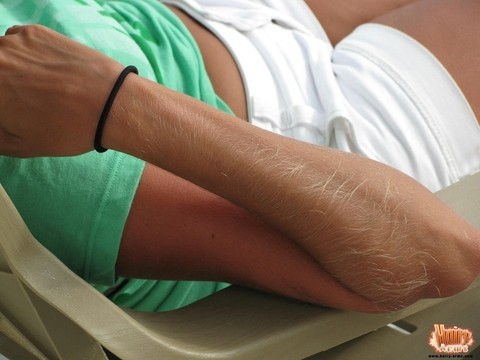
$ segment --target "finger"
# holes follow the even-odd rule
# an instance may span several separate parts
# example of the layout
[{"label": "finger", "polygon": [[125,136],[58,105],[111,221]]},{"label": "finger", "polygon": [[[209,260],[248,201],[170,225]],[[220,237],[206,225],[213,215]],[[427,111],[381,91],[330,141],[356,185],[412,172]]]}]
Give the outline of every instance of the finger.
[{"label": "finger", "polygon": [[18,25],[14,25],[7,29],[5,35],[12,35],[17,33],[25,26]]}]

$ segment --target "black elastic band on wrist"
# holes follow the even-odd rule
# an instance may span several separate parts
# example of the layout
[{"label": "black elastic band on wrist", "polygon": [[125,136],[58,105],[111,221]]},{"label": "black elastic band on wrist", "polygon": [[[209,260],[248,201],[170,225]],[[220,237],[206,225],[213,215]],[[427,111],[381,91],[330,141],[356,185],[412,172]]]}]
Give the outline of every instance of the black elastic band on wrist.
[{"label": "black elastic band on wrist", "polygon": [[105,104],[98,123],[94,140],[94,147],[97,152],[102,153],[108,150],[101,145],[103,133],[106,122],[114,101],[119,90],[124,81],[128,74],[132,73],[138,74],[138,69],[134,66],[130,65],[125,68],[120,74],[116,82],[113,87],[111,92]]}]

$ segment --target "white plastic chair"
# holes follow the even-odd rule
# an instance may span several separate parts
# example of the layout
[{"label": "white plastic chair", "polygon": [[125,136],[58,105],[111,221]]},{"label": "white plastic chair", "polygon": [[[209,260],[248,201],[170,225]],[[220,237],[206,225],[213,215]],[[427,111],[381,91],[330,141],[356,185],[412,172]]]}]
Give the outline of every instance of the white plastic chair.
[{"label": "white plastic chair", "polygon": [[[399,312],[385,315],[371,315],[337,310],[310,305],[275,296],[233,286],[185,308],[165,313],[142,313],[120,309],[76,275],[34,239],[6,194],[0,186],[0,353],[13,360],[48,359],[146,359],[303,359],[312,355],[311,359],[387,359],[422,358],[434,353],[426,341],[435,324],[442,323],[467,327],[480,339],[480,279],[466,291],[452,298],[421,301]],[[473,224],[480,228],[480,173],[438,193],[440,197]]]}]

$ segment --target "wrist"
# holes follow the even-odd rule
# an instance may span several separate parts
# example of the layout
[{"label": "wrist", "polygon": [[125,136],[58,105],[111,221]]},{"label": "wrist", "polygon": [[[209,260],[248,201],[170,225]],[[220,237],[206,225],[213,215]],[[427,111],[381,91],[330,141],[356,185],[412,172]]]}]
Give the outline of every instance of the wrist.
[{"label": "wrist", "polygon": [[139,137],[139,127],[144,119],[146,111],[141,112],[141,101],[144,97],[139,94],[143,91],[141,85],[142,79],[138,76],[131,74],[126,76],[118,90],[109,111],[108,118],[103,129],[101,141],[102,147],[130,154],[136,156],[134,149],[135,144],[141,144]]},{"label": "wrist", "polygon": [[96,132],[94,140],[94,147],[97,152],[102,153],[109,149],[102,146],[102,140],[104,129],[117,95],[124,82],[126,78],[130,73],[134,73],[138,75],[138,69],[134,66],[130,65],[130,66],[125,67],[119,75],[105,103],[103,110],[101,114],[97,125]]}]

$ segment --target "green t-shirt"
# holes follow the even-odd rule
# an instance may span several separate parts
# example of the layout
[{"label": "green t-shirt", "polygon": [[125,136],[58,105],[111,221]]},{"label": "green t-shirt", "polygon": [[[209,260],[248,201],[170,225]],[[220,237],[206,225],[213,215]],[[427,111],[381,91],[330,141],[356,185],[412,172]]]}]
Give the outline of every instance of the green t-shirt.
[{"label": "green t-shirt", "polygon": [[[109,151],[103,154],[92,152],[79,157],[20,159],[0,157],[0,181],[12,199],[34,236],[76,273],[106,293],[115,302],[121,306],[147,311],[162,311],[181,307],[219,290],[228,285],[214,282],[199,282],[155,281],[131,279],[117,279],[114,270],[123,228],[144,166],[142,161],[118,152]],[[140,75],[201,100],[225,111],[230,111],[216,95],[204,68],[200,53],[193,39],[180,21],[166,7],[156,0],[24,0],[0,2],[0,33],[4,33],[10,26],[17,24],[42,24],[100,51],[125,65],[136,65]]]}]

